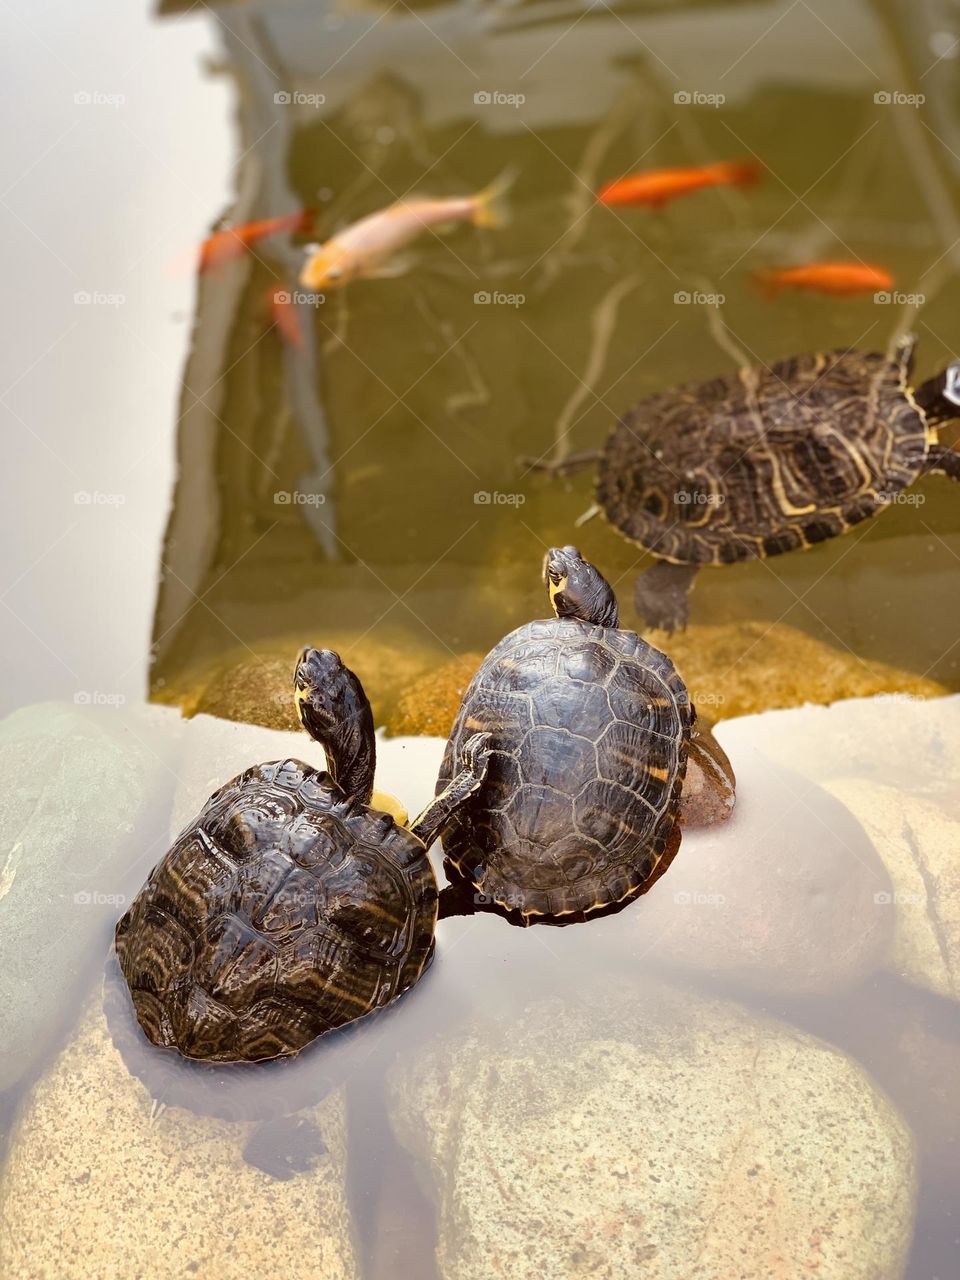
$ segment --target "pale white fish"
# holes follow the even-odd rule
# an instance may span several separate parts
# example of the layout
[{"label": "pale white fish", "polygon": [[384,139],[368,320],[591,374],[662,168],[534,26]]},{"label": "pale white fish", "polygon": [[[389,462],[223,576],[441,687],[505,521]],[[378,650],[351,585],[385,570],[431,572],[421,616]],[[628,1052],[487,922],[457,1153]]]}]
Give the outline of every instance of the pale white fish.
[{"label": "pale white fish", "polygon": [[479,227],[499,227],[505,222],[504,196],[513,179],[513,173],[506,173],[482,191],[472,196],[435,199],[427,197],[405,198],[386,208],[364,217],[312,250],[301,272],[300,283],[304,288],[317,291],[328,290],[358,279],[388,273],[391,259],[425,230],[467,222]]}]

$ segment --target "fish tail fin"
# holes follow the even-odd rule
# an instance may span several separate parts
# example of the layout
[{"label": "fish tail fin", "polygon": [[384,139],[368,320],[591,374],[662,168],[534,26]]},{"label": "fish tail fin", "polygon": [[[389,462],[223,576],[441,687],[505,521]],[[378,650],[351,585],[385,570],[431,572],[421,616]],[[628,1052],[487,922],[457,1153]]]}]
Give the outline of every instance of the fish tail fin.
[{"label": "fish tail fin", "polygon": [[731,161],[727,167],[728,180],[734,185],[740,187],[750,187],[756,184],[764,172],[764,167],[760,162],[753,160]]},{"label": "fish tail fin", "polygon": [[762,269],[751,272],[751,278],[768,300],[776,299],[784,285],[776,271],[769,269]]},{"label": "fish tail fin", "polygon": [[517,166],[509,166],[491,183],[476,195],[473,222],[475,226],[485,228],[498,228],[504,226],[509,220],[509,208],[506,197],[517,178],[519,171]]},{"label": "fish tail fin", "polygon": [[293,229],[296,233],[305,234],[311,232],[314,228],[316,223],[317,213],[314,209],[303,209]]}]

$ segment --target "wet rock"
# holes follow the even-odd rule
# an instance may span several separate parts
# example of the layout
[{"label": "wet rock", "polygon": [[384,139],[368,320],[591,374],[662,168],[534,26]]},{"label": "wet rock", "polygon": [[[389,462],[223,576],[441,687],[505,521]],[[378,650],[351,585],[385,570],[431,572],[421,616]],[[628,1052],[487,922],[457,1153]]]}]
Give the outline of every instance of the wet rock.
[{"label": "wet rock", "polygon": [[610,935],[637,966],[652,952],[658,963],[759,990],[809,994],[832,991],[861,980],[885,961],[893,936],[893,913],[879,903],[893,891],[890,877],[863,829],[842,803],[816,783],[778,765],[741,743],[735,751],[721,724],[717,733],[733,762],[738,778],[736,807],[727,822],[701,831],[685,827],[679,852],[668,869],[634,908],[608,921]]},{"label": "wet rock", "polygon": [[0,775],[5,780],[0,795],[0,1092],[33,1070],[54,1045],[75,1012],[108,947],[114,923],[138,882],[138,858],[151,846],[158,828],[165,832],[172,780],[168,763],[180,718],[170,711],[140,714],[51,703],[19,709],[0,724]]},{"label": "wet rock", "polygon": [[206,801],[217,789],[251,766],[266,761],[295,758],[319,768],[326,767],[323,749],[300,727],[294,732],[278,731],[199,713],[187,722],[182,755],[178,765],[178,778],[173,802],[170,835],[174,835],[195,818]]},{"label": "wet rock", "polygon": [[743,718],[723,726],[728,749],[736,753],[742,743],[755,746],[787,767],[798,767],[809,776],[824,782],[853,776],[868,779],[912,793],[923,793],[955,804],[960,788],[960,695],[926,699],[904,694],[883,694],[876,697],[845,701],[830,707],[812,707]]},{"label": "wet rock", "polygon": [[90,1280],[124,1280],[132,1276],[169,1277],[198,1276],[218,1280],[264,1275],[290,1280],[319,1275],[328,1280],[357,1277],[345,1192],[345,1115],[342,1094],[332,1095],[303,1116],[312,1140],[309,1160],[300,1150],[279,1177],[248,1162],[242,1153],[251,1140],[258,1151],[258,1124],[196,1115],[176,1107],[157,1108],[145,1087],[126,1070],[98,1006],[88,1011],[76,1037],[24,1103],[0,1186],[0,1273],[28,1280]]},{"label": "wet rock", "polygon": [[[211,793],[253,764],[293,757],[322,770],[325,766],[324,750],[301,728],[295,733],[274,730],[201,714],[186,722],[169,830],[172,836],[194,819]],[[442,753],[442,744],[420,740],[386,740],[378,734],[376,787],[372,804],[390,813],[399,821],[423,807],[431,799]],[[412,810],[395,798],[399,794],[405,799],[413,780],[416,808]]]},{"label": "wet rock", "polygon": [[448,738],[467,687],[481,664],[484,654],[470,652],[446,663],[415,681],[400,695],[395,708],[386,725],[388,733],[395,735],[422,735]]},{"label": "wet rock", "polygon": [[891,969],[910,981],[943,996],[960,999],[960,823],[955,816],[958,787],[949,812],[946,797],[934,799],[865,780],[850,779],[829,784],[829,789],[855,814],[870,837],[892,880],[891,891],[877,893],[877,911],[885,911],[895,922],[893,947],[889,962]]},{"label": "wet rock", "polygon": [[880,662],[862,660],[854,653],[834,648],[805,633],[781,623],[744,622],[733,624],[692,625],[685,631],[670,635],[657,631],[644,632],[645,637],[672,657],[701,712],[726,719],[762,711],[885,693],[911,694],[917,697],[934,697],[947,691],[940,683]]},{"label": "wet rock", "polygon": [[444,1280],[487,1280],[491,1275],[616,1278],[649,1274],[664,1280],[757,1280],[815,1274],[823,1280],[893,1280],[901,1274],[910,1241],[915,1191],[915,1162],[911,1135],[894,1108],[855,1064],[811,1036],[755,1018],[732,1004],[704,1001],[650,984],[643,995],[580,990],[568,1000],[528,1007],[520,1017],[430,1043],[417,1063],[395,1070],[391,1087],[393,1123],[398,1137],[411,1151],[439,1207],[438,1271]]}]

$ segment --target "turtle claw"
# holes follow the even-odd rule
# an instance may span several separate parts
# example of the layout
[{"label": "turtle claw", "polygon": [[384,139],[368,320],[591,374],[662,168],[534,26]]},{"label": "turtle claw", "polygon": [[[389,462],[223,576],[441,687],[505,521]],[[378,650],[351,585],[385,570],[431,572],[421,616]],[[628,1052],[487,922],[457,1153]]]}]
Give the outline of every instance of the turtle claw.
[{"label": "turtle claw", "polygon": [[460,752],[461,767],[479,781],[483,780],[487,771],[491,750],[492,734],[488,732],[479,732],[472,735],[463,745]]}]

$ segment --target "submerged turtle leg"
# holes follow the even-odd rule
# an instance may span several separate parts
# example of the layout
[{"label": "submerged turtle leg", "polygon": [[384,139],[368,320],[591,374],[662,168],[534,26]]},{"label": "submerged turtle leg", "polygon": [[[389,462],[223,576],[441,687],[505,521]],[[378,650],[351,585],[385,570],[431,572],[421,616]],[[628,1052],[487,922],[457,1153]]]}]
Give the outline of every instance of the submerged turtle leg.
[{"label": "submerged turtle leg", "polygon": [[925,470],[944,474],[955,480],[960,480],[960,450],[939,444],[930,448],[927,459]]},{"label": "submerged turtle leg", "polygon": [[461,804],[478,790],[485,778],[489,760],[491,735],[487,733],[475,733],[465,743],[460,752],[461,771],[455,775],[447,786],[409,827],[428,849],[440,833],[443,827]]},{"label": "submerged turtle leg", "polygon": [[582,469],[599,461],[603,452],[599,450],[593,450],[572,454],[560,459],[554,460],[534,458],[528,456],[519,458],[518,462],[529,470],[546,472],[552,475],[560,475]]},{"label": "submerged turtle leg", "polygon": [[735,775],[728,757],[714,736],[708,722],[698,717],[694,724],[688,748],[687,768],[680,801],[679,822],[685,826],[696,827],[712,825],[727,820],[732,814],[735,803]]},{"label": "submerged turtle leg", "polygon": [[686,627],[689,613],[689,593],[698,570],[698,565],[675,564],[664,561],[659,561],[639,576],[635,586],[634,598],[636,610],[650,626],[672,632]]}]

